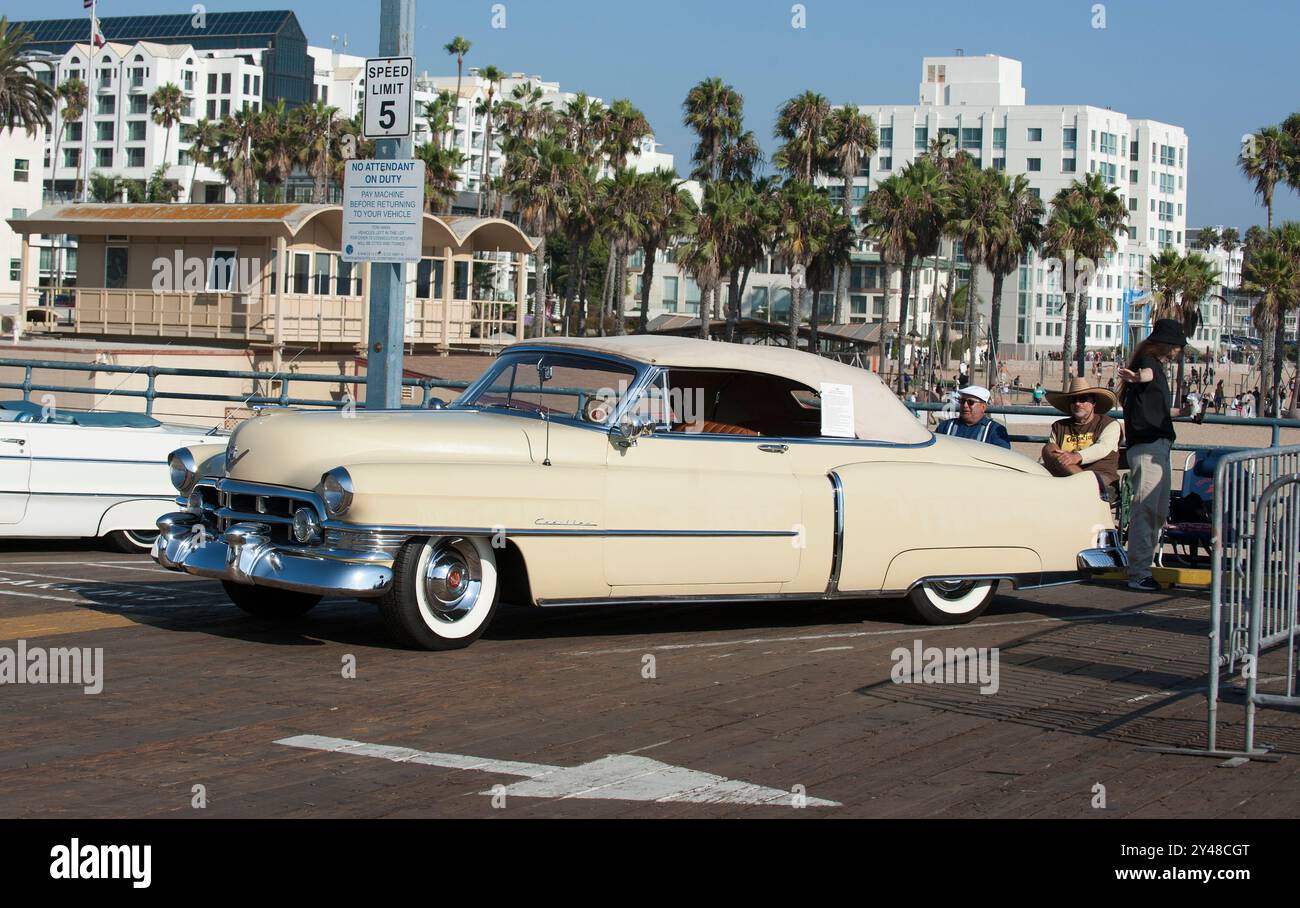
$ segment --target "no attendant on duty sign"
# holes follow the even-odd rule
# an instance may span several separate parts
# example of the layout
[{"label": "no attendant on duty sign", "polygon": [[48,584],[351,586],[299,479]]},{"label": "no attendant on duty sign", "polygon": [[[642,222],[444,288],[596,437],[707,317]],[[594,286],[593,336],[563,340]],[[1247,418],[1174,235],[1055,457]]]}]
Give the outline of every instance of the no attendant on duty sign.
[{"label": "no attendant on duty sign", "polygon": [[351,262],[412,262],[420,259],[422,247],[425,171],[425,163],[419,160],[350,160],[345,163],[342,238],[342,259]]}]

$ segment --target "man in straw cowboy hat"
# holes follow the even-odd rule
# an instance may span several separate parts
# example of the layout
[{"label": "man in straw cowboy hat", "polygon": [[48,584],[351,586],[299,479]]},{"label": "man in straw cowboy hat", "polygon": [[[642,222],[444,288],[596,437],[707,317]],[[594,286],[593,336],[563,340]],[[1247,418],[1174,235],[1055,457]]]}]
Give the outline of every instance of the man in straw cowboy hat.
[{"label": "man in straw cowboy hat", "polygon": [[1054,476],[1067,476],[1086,471],[1096,475],[1101,493],[1109,499],[1111,490],[1118,481],[1121,425],[1107,414],[1119,405],[1115,395],[1106,388],[1095,386],[1087,379],[1075,377],[1071,382],[1069,389],[1063,392],[1047,392],[1046,399],[1055,408],[1066,414],[1067,418],[1056,421],[1051,427],[1050,440],[1042,449],[1042,463]]}]

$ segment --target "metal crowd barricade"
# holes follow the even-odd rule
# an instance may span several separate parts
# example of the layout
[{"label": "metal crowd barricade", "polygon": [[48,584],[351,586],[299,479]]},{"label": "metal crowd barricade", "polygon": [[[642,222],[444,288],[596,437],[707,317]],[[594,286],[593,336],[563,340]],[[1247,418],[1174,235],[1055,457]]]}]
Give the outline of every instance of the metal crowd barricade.
[{"label": "metal crowd barricade", "polygon": [[[1292,472],[1271,481],[1261,497],[1255,514],[1256,540],[1251,565],[1252,587],[1248,621],[1249,635],[1244,661],[1247,683],[1244,757],[1258,757],[1268,751],[1254,747],[1255,719],[1258,705],[1300,709],[1300,697],[1296,696],[1295,651],[1297,594],[1300,589],[1300,487],[1300,473]],[[1285,694],[1262,694],[1258,692],[1260,652],[1286,643],[1288,654]]]}]

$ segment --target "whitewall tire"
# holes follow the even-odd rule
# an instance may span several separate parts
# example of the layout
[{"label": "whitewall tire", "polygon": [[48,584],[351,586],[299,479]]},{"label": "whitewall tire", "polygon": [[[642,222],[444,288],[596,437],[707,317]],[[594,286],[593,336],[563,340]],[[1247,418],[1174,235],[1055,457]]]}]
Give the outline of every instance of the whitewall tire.
[{"label": "whitewall tire", "polygon": [[490,624],[499,603],[500,587],[494,551],[486,539],[466,535],[411,539],[400,550],[394,563],[394,578],[390,589],[378,600],[381,616],[389,632],[404,645],[431,650],[464,648],[479,638]]},{"label": "whitewall tire", "polygon": [[985,611],[996,593],[997,580],[981,580],[949,581],[925,581],[914,587],[907,597],[913,614],[922,623],[933,625],[951,625],[968,623]]}]

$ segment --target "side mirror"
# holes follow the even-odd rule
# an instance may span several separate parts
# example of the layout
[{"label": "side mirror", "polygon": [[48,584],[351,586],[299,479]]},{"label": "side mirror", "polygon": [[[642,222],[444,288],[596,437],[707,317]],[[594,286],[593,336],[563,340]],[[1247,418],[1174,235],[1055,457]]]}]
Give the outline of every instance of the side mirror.
[{"label": "side mirror", "polygon": [[621,422],[610,429],[610,437],[613,444],[624,450],[636,444],[639,437],[650,434],[654,431],[655,423],[639,415],[632,415],[624,418]]}]

